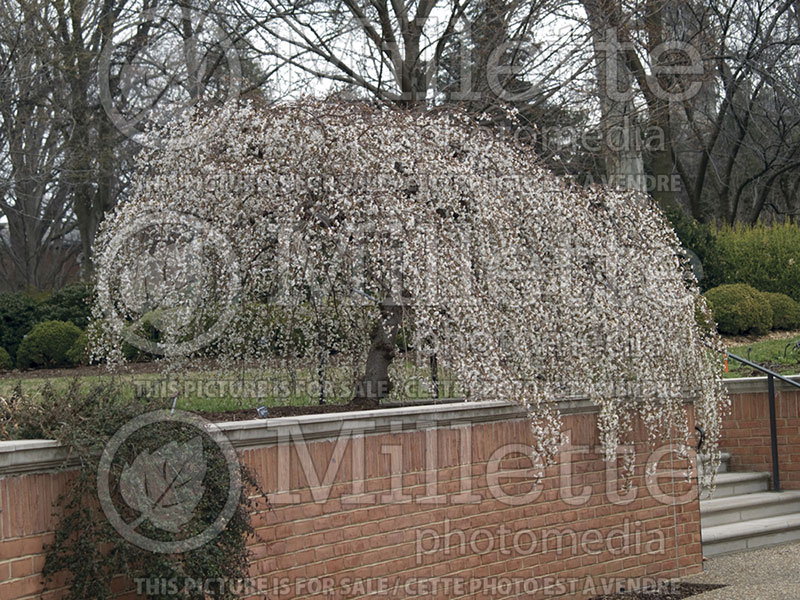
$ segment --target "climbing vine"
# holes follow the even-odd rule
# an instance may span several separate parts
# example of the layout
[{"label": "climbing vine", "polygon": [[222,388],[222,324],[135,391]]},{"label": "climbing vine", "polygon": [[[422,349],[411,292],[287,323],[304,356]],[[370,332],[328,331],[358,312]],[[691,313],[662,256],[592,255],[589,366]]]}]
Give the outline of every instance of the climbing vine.
[{"label": "climbing vine", "polygon": [[[0,402],[0,433],[3,439],[56,439],[69,451],[65,466],[69,475],[67,488],[57,502],[57,524],[53,543],[47,549],[43,572],[50,587],[57,586],[56,576],[67,573],[67,600],[105,599],[113,597],[112,584],[116,578],[126,576],[128,585],[148,599],[174,598],[197,600],[209,598],[232,599],[241,597],[248,564],[247,538],[253,533],[250,520],[256,498],[257,484],[249,469],[239,464],[235,465],[243,485],[237,490],[235,509],[219,533],[202,546],[183,552],[156,552],[132,542],[111,524],[98,495],[98,474],[103,452],[112,436],[133,419],[162,407],[153,402],[125,398],[122,389],[113,383],[84,388],[74,382],[66,392],[47,387],[34,397],[24,394],[19,386],[11,397]],[[228,461],[210,436],[198,436],[198,430],[178,421],[165,421],[139,430],[125,440],[117,452],[110,473],[113,502],[124,522],[133,522],[141,536],[160,542],[178,542],[205,528],[217,518],[230,495],[230,471]],[[137,457],[150,457],[168,448],[195,447],[198,443],[204,458],[202,482],[191,482],[198,499],[192,503],[191,517],[180,530],[158,521],[155,511],[149,514],[150,521],[136,518],[142,508],[119,490],[127,469],[135,468]],[[174,511],[161,515],[176,522]],[[166,462],[177,456],[166,454]]]}]

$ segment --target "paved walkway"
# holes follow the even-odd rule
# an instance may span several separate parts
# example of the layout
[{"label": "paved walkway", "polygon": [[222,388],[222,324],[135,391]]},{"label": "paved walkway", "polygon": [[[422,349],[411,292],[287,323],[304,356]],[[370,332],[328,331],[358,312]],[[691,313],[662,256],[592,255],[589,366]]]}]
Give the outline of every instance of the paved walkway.
[{"label": "paved walkway", "polygon": [[729,586],[694,596],[690,600],[800,600],[800,541],[783,545],[753,550],[712,558],[704,562],[704,573],[685,578],[688,582],[725,584]]}]

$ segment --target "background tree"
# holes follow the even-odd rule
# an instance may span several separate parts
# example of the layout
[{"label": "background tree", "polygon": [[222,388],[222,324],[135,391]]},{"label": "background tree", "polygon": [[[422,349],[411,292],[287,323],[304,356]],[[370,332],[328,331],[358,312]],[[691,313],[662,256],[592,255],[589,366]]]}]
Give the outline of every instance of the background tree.
[{"label": "background tree", "polygon": [[[636,171],[667,179],[679,174],[682,190],[657,186],[649,192],[667,209],[679,201],[695,219],[732,222],[741,217],[756,222],[771,196],[780,197],[779,180],[798,168],[795,156],[798,99],[795,87],[798,43],[797,26],[792,1],[770,1],[753,4],[736,1],[678,3],[671,0],[650,0],[632,3],[584,1],[594,40],[600,38],[608,56],[598,62],[598,87],[604,128],[614,127],[629,117],[622,131],[655,127],[664,141],[643,155],[641,172],[639,156],[626,156],[628,149],[613,154],[607,168],[610,178],[617,172]],[[611,96],[619,97],[619,102],[608,101]]]},{"label": "background tree", "polygon": [[[64,180],[63,155],[65,140],[62,134],[57,94],[59,86],[63,84],[63,74],[53,62],[44,33],[25,17],[25,6],[13,0],[2,0],[0,11],[4,16],[0,21],[0,143],[3,151],[0,160],[0,212],[6,221],[6,235],[0,234],[0,239],[9,268],[7,287],[22,289],[40,289],[63,285],[64,267],[75,249],[64,243],[75,225]],[[68,249],[63,253],[52,252],[58,245]]]},{"label": "background tree", "polygon": [[[77,234],[84,277],[92,273],[94,237],[103,218],[126,194],[132,163],[145,128],[178,117],[185,108],[200,104],[210,105],[248,94],[265,85],[266,75],[248,54],[250,45],[242,42],[249,22],[222,5],[211,2],[158,3],[151,0],[40,0],[35,2],[4,0],[0,23],[3,97],[2,104],[5,182],[3,211],[6,219],[8,254],[16,272],[11,287],[49,288],[60,284],[55,274],[71,254],[48,252],[73,229]],[[48,273],[39,273],[45,255],[59,258]]]}]

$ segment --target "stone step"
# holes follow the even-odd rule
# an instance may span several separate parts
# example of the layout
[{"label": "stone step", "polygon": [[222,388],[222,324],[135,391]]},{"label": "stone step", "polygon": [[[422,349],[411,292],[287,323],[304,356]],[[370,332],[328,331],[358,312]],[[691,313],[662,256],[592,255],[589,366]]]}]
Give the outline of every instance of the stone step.
[{"label": "stone step", "polygon": [[800,514],[800,491],[785,491],[781,492],[761,492],[735,496],[721,497],[700,501],[701,525],[705,528],[783,515]]},{"label": "stone step", "polygon": [[[730,472],[730,464],[731,454],[728,452],[721,452],[721,460],[718,473]],[[697,468],[699,476],[702,473],[704,465],[710,460],[710,456],[703,454],[699,454],[697,457]]]},{"label": "stone step", "polygon": [[707,527],[703,527],[701,533],[704,556],[708,557],[726,553],[800,540],[800,514],[777,516]]},{"label": "stone step", "polygon": [[700,494],[700,500],[721,498],[726,497],[768,491],[770,474],[765,472],[727,472],[718,474],[716,478],[716,488],[712,497],[707,489],[702,490]]}]

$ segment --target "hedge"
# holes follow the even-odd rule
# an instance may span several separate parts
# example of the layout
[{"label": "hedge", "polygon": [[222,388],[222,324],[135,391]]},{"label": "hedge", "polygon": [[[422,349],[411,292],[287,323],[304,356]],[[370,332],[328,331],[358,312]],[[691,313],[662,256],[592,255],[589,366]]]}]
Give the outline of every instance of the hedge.
[{"label": "hedge", "polygon": [[720,332],[725,334],[734,335],[746,333],[760,335],[768,332],[773,326],[773,311],[767,295],[750,286],[743,284],[726,284],[708,290],[705,295]]},{"label": "hedge", "polygon": [[14,364],[12,359],[10,355],[4,348],[0,347],[0,371],[5,371],[13,369]]},{"label": "hedge", "polygon": [[18,368],[25,369],[33,367],[54,367],[75,366],[73,362],[66,356],[83,332],[77,326],[70,322],[56,321],[47,321],[35,325],[22,341],[19,346],[16,360]]},{"label": "hedge", "polygon": [[4,348],[13,359],[16,355],[17,349],[22,339],[38,321],[38,309],[36,301],[29,295],[21,293],[0,293],[0,347]]},{"label": "hedge", "polygon": [[73,283],[49,295],[40,302],[38,309],[38,322],[55,320],[71,322],[82,329],[86,329],[91,318],[91,307],[93,290],[90,285],[83,283]]},{"label": "hedge", "polygon": [[743,283],[765,292],[782,293],[800,302],[800,227],[787,223],[768,227],[764,225],[750,226],[723,227],[716,232],[713,251],[709,255],[704,266],[708,285]]}]

